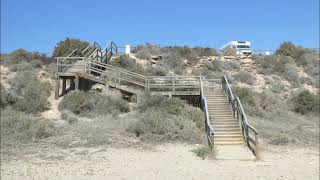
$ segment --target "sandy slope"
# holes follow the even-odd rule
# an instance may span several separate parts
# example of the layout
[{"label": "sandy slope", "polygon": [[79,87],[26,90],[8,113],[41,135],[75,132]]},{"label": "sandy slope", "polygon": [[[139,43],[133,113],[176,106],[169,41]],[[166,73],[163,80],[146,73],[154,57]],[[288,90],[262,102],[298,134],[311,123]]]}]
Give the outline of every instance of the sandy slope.
[{"label": "sandy slope", "polygon": [[43,157],[36,153],[10,160],[2,163],[1,170],[1,179],[104,179],[196,179],[241,179],[245,180],[256,179],[319,179],[319,153],[317,150],[299,149],[289,149],[273,147],[263,151],[262,160],[258,161],[250,160],[223,160],[207,159],[203,160],[195,156],[191,151],[196,145],[170,144],[159,146],[152,150],[145,150],[129,148],[123,148],[119,149],[113,148],[102,149],[94,148],[63,150],[64,157],[54,156],[56,154],[62,153],[57,150],[52,150],[51,157]]}]

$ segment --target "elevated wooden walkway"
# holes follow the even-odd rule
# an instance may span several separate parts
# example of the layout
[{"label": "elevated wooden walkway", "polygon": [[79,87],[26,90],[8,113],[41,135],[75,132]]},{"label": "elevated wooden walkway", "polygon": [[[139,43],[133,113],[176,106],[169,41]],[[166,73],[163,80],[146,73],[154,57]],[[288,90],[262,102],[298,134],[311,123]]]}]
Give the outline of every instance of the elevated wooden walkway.
[{"label": "elevated wooden walkway", "polygon": [[[94,42],[82,51],[75,50],[65,57],[57,57],[56,84],[56,98],[63,95],[67,92],[67,81],[69,81],[69,89],[87,89],[90,84],[97,83],[103,84],[107,88],[111,87],[133,94],[137,95],[137,98],[147,92],[152,95],[177,96],[198,96],[200,106],[205,115],[205,127],[209,144],[212,148],[215,145],[241,145],[246,144],[256,157],[259,158],[258,141],[258,133],[253,127],[249,125],[239,98],[233,96],[230,86],[225,76],[220,79],[205,79],[200,76],[146,76],[107,64],[113,56],[119,53],[116,45],[112,41],[103,51],[98,44]],[[62,83],[62,88],[59,87]]]}]

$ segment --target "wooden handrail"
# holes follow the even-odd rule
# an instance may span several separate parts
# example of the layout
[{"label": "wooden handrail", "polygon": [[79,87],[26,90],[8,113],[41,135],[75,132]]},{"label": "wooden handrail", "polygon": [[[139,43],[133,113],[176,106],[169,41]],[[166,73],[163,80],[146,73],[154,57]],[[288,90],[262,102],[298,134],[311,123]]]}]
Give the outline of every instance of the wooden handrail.
[{"label": "wooden handrail", "polygon": [[[241,126],[242,131],[243,135],[248,147],[253,153],[256,157],[257,159],[261,158],[259,157],[258,134],[258,133],[256,129],[248,123],[246,115],[243,108],[240,100],[239,97],[234,97],[226,76],[223,76],[222,81],[222,90],[224,90],[228,96],[228,100],[231,107],[232,107],[233,115],[238,119]],[[250,130],[254,133],[254,137],[250,136],[249,130]],[[252,142],[253,146],[251,144]]]},{"label": "wooden handrail", "polygon": [[202,111],[204,112],[205,120],[205,128],[207,135],[208,142],[212,149],[214,145],[214,129],[211,127],[209,117],[207,101],[205,97],[203,87],[202,78],[201,75],[199,79],[200,85],[200,93],[201,103],[200,101]]}]

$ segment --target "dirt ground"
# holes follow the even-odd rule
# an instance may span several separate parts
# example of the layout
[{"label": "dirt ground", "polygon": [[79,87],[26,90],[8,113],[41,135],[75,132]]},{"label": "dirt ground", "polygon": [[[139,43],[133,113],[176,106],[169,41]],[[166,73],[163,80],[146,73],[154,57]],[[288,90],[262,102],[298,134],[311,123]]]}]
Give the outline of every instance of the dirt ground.
[{"label": "dirt ground", "polygon": [[190,151],[198,146],[197,145],[175,144],[167,144],[149,148],[72,148],[68,149],[28,147],[23,150],[27,153],[12,156],[2,155],[3,160],[1,166],[1,179],[62,179],[164,179],[217,179],[230,180],[285,179],[319,179],[319,150],[316,148],[307,149],[270,146],[262,150],[262,158],[260,161],[240,159],[218,160],[213,158],[207,158],[203,160]]}]

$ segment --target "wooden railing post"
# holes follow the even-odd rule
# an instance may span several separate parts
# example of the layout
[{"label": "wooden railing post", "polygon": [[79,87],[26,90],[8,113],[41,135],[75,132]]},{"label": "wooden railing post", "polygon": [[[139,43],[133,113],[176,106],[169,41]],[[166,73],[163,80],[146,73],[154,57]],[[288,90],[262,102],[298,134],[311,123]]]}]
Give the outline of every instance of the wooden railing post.
[{"label": "wooden railing post", "polygon": [[175,92],[175,77],[173,76],[171,77],[172,83],[172,92]]},{"label": "wooden railing post", "polygon": [[258,135],[259,134],[255,133],[255,151],[256,159],[260,160],[258,159],[260,159],[259,144],[258,139]]}]

